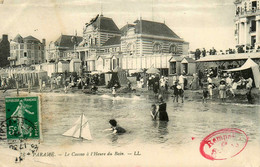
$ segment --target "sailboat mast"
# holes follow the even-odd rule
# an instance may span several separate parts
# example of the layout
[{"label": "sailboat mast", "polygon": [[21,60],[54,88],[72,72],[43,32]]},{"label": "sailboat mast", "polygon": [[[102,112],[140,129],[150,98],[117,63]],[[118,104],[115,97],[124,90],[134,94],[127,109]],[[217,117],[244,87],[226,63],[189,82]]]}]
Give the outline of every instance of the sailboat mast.
[{"label": "sailboat mast", "polygon": [[82,125],[83,113],[82,113],[81,117],[80,130],[79,138],[81,138],[82,129]]}]

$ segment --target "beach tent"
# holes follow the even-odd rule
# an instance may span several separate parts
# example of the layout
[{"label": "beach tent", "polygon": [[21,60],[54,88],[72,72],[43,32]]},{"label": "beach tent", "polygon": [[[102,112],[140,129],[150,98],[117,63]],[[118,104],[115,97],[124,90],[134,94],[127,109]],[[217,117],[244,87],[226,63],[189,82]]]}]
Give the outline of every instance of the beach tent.
[{"label": "beach tent", "polygon": [[112,76],[108,85],[109,88],[114,86],[116,82],[118,84],[120,85],[118,86],[126,85],[127,85],[127,84],[129,80],[127,79],[126,72],[119,67],[117,67],[113,70],[112,75]]},{"label": "beach tent", "polygon": [[145,72],[148,74],[159,74],[161,72],[156,68],[152,67],[150,68]]},{"label": "beach tent", "polygon": [[227,70],[224,71],[230,72],[241,71],[246,70],[251,68],[252,70],[253,75],[256,88],[259,88],[260,82],[260,78],[259,65],[254,62],[251,58],[248,58],[247,60],[241,67]]}]

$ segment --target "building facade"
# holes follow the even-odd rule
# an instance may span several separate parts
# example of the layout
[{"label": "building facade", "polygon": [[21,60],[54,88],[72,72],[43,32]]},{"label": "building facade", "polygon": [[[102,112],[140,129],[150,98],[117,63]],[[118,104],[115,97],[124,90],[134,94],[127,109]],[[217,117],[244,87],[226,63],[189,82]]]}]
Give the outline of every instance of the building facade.
[{"label": "building facade", "polygon": [[74,58],[78,58],[78,55],[74,53],[77,45],[81,42],[82,42],[82,37],[78,36],[66,35],[62,35],[55,41],[51,41],[49,44],[48,49],[46,49],[46,57],[48,62],[57,62],[61,60],[70,60]]},{"label": "building facade", "polygon": [[146,69],[153,67],[163,69],[168,75],[169,61],[173,55],[180,55],[188,53],[189,43],[186,42],[176,34],[164,23],[155,22],[141,19],[137,20],[132,24],[127,24],[119,30],[118,28],[112,19],[99,14],[97,17],[92,19],[86,26],[83,31],[83,40],[77,48],[77,51],[81,60],[85,61],[87,71],[109,71],[114,69],[118,66],[125,70]]},{"label": "building facade", "polygon": [[10,57],[8,57],[9,62],[10,60],[10,65],[13,66],[25,65],[40,64],[45,62],[45,44],[46,42],[44,38],[42,41],[42,42],[36,38],[32,36],[29,36],[24,38],[20,35],[18,34],[10,43]]},{"label": "building facade", "polygon": [[87,72],[88,71],[93,71],[97,70],[96,63],[98,57],[106,51],[106,49],[110,49],[108,47],[104,48],[102,48],[103,44],[104,44],[111,38],[116,37],[120,37],[121,33],[119,29],[112,19],[107,17],[105,17],[102,15],[97,15],[96,17],[92,19],[88,24],[87,22],[83,30],[83,39],[82,41],[77,48],[77,51],[79,55],[80,61],[81,59],[84,63]]},{"label": "building facade", "polygon": [[9,63],[8,58],[10,55],[10,44],[8,40],[8,35],[4,34],[2,35],[2,39],[0,39],[0,67],[4,67],[8,65]]},{"label": "building facade", "polygon": [[235,33],[236,45],[239,46],[243,46],[247,48],[254,49],[260,49],[260,0],[236,0],[234,3],[236,7],[235,20]]},{"label": "building facade", "polygon": [[140,19],[135,21],[132,25],[123,28],[121,39],[122,61],[122,69],[147,69],[151,67],[157,68],[161,70],[163,74],[169,74],[169,61],[173,55],[178,55],[187,54],[188,50],[188,43],[186,42],[176,34],[164,23],[162,23]]}]

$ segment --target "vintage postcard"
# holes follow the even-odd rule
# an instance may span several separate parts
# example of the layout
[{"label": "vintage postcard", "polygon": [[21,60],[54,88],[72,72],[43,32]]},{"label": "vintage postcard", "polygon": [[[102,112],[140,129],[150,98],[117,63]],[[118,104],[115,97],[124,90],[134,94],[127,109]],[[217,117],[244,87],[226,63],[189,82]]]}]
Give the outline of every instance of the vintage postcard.
[{"label": "vintage postcard", "polygon": [[260,102],[260,0],[92,0],[0,0],[0,167],[8,166],[79,167],[252,167],[260,167],[260,116],[259,112]]}]

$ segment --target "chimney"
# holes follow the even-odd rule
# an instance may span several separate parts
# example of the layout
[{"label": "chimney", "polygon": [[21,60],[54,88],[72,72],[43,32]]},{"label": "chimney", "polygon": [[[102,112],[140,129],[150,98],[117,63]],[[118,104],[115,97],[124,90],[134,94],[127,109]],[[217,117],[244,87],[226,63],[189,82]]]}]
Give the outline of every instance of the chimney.
[{"label": "chimney", "polygon": [[45,47],[46,43],[46,39],[42,39],[42,43]]},{"label": "chimney", "polygon": [[8,35],[7,34],[3,34],[2,36],[2,40],[7,40],[8,42]]}]

